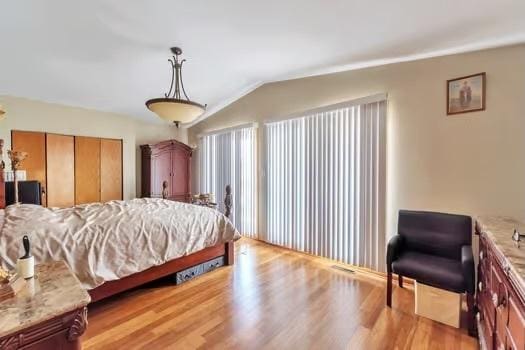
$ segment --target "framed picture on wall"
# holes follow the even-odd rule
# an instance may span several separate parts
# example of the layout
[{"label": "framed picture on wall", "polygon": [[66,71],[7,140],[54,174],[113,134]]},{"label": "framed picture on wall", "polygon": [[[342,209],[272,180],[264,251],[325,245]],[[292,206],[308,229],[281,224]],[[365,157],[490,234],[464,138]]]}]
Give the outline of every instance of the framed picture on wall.
[{"label": "framed picture on wall", "polygon": [[447,81],[447,115],[450,115],[485,110],[486,72],[476,74],[453,79]]}]

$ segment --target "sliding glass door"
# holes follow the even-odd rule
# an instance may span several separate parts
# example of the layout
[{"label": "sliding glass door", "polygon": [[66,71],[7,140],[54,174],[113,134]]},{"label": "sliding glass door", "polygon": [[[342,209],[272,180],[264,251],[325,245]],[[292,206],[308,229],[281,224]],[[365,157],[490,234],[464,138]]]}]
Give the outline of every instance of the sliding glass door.
[{"label": "sliding glass door", "polygon": [[198,151],[199,163],[199,176],[197,190],[201,193],[212,193],[218,205],[218,210],[224,213],[225,185],[232,185],[233,206],[231,219],[236,228],[245,236],[256,237],[257,229],[257,202],[256,155],[256,128],[251,126],[200,136]]},{"label": "sliding glass door", "polygon": [[384,270],[385,238],[385,135],[386,100],[339,105],[307,113],[300,117],[264,125],[266,211],[264,241],[301,251],[376,270]]}]

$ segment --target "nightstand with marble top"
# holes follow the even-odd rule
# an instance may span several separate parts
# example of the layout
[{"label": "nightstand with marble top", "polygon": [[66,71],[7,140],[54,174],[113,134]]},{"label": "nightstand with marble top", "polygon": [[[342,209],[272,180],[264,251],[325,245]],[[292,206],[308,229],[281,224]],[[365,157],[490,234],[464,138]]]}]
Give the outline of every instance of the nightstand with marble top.
[{"label": "nightstand with marble top", "polygon": [[91,299],[87,291],[82,288],[78,280],[63,261],[56,261],[35,266],[35,277],[26,281],[27,285],[14,297],[0,302],[0,349],[16,349],[20,348],[29,349],[81,349],[80,337],[84,332],[87,326],[87,306]]}]

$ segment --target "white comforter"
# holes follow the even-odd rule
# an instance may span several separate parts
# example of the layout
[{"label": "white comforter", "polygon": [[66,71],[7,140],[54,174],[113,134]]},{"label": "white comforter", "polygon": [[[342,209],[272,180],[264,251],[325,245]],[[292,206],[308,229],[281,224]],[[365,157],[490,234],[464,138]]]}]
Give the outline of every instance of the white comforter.
[{"label": "white comforter", "polygon": [[34,205],[9,206],[3,212],[0,209],[0,259],[3,267],[14,268],[18,257],[22,255],[22,238],[26,233],[30,238],[32,251],[37,263],[52,260],[65,260],[86,289],[92,289],[108,281],[115,280],[182,256],[190,254],[211,246],[240,238],[239,233],[225,216],[215,210],[203,207],[160,199],[135,199],[127,201],[113,201],[106,203],[97,203],[62,209],[41,207]]}]

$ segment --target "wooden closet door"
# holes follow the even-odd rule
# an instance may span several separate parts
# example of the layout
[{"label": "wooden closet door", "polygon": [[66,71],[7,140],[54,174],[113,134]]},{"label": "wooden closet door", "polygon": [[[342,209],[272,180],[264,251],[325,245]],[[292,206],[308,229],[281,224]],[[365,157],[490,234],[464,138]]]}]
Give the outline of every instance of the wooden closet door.
[{"label": "wooden closet door", "polygon": [[53,134],[47,134],[46,140],[47,156],[47,203],[49,207],[69,207],[74,205],[75,199],[75,163],[74,136],[69,136]]},{"label": "wooden closet door", "polygon": [[85,137],[75,136],[75,204],[82,204],[87,203],[100,202],[101,178],[101,138]]},{"label": "wooden closet door", "polygon": [[101,139],[101,166],[100,170],[101,176],[101,188],[100,201],[105,202],[111,200],[122,200],[122,140],[106,139]]},{"label": "wooden closet door", "polygon": [[46,191],[46,134],[41,132],[19,131],[13,130],[11,135],[12,137],[11,144],[13,150],[28,152],[28,157],[23,161],[21,163],[20,169],[26,170],[26,180],[35,180],[40,182],[42,190],[42,205],[46,207],[46,199],[47,201]]}]

